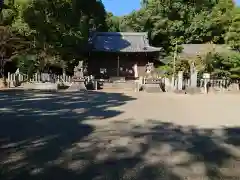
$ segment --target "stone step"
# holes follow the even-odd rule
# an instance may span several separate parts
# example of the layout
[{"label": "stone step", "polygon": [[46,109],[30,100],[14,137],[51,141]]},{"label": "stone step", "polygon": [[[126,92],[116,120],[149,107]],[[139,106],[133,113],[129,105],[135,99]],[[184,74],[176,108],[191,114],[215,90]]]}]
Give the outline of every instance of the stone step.
[{"label": "stone step", "polygon": [[128,82],[126,83],[104,83],[102,87],[104,89],[116,89],[131,90],[135,90],[135,83],[132,83]]},{"label": "stone step", "polygon": [[162,89],[161,89],[159,84],[145,84],[143,87],[144,91],[150,93],[154,93],[163,92]]}]

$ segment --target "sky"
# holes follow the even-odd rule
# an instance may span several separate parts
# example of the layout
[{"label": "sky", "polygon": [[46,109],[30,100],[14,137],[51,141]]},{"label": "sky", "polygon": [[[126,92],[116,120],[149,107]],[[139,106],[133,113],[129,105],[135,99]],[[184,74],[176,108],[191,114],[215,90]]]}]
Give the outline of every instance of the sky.
[{"label": "sky", "polygon": [[[102,0],[103,4],[104,2],[105,7],[108,12],[112,12],[114,15],[119,16],[126,15],[133,11],[134,10],[136,10],[140,8],[140,0]],[[239,6],[240,4],[240,0],[235,0],[235,3],[236,1]]]},{"label": "sky", "polygon": [[235,1],[239,7],[240,4],[240,0],[235,0]]},{"label": "sky", "polygon": [[106,11],[111,12],[115,15],[118,16],[126,15],[133,11],[134,10],[136,10],[140,8],[140,0],[102,0],[102,1],[105,6]]}]

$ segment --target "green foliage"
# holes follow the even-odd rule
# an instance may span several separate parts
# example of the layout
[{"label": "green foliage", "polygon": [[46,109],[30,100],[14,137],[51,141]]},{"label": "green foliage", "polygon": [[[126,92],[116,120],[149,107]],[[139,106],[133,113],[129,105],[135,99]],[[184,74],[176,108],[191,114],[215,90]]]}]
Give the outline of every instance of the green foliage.
[{"label": "green foliage", "polygon": [[12,58],[19,53],[24,53],[28,51],[29,45],[27,41],[23,38],[19,37],[18,35],[13,32],[9,26],[0,26],[0,52],[1,58],[7,59],[11,59]]},{"label": "green foliage", "polygon": [[224,43],[224,36],[227,31],[232,18],[232,10],[234,7],[232,0],[221,0],[217,1],[211,0],[190,1],[178,0],[144,0],[142,2],[143,6],[139,11],[135,11],[124,17],[120,24],[121,30],[128,31],[134,31],[138,32],[143,31],[149,31],[150,37],[151,45],[163,47],[168,56],[174,49],[177,40],[179,44],[184,43],[204,43],[209,42],[220,43]]},{"label": "green foliage", "polygon": [[28,77],[32,77],[32,76],[37,70],[36,57],[37,56],[33,55],[27,54],[29,55],[20,55],[15,58],[15,61],[17,61],[17,67],[19,68],[20,72],[26,75],[28,75]]},{"label": "green foliage", "polygon": [[111,13],[107,13],[106,18],[106,22],[108,29],[109,32],[119,32],[120,30],[120,18],[116,16],[115,16]]},{"label": "green foliage", "polygon": [[144,9],[142,9],[138,11],[133,11],[132,13],[127,16],[122,17],[121,21],[120,22],[120,27],[121,31],[132,32],[141,32],[145,31],[145,26],[147,22],[148,16],[146,16],[146,13]]},{"label": "green foliage", "polygon": [[[171,75],[173,72],[173,54],[176,50],[176,45],[178,43],[177,52],[181,51],[181,43],[207,43],[211,42],[217,44],[227,43],[236,50],[240,50],[240,12],[239,8],[235,7],[232,0],[203,0],[195,1],[173,0],[142,0],[142,9],[135,11],[126,16],[120,17],[115,16],[111,13],[106,13],[102,2],[97,0],[58,0],[54,1],[50,0],[33,1],[29,0],[6,0],[0,14],[0,20],[2,27],[6,30],[1,36],[1,56],[7,59],[16,57],[20,69],[28,75],[27,68],[31,71],[42,70],[49,64],[54,64],[63,67],[71,67],[76,61],[85,59],[85,53],[88,49],[89,33],[96,31],[123,31],[148,32],[150,43],[154,46],[163,47],[166,65],[159,68],[164,74]],[[175,63],[176,67],[175,71],[183,70],[185,74],[189,74],[189,65],[194,62],[200,72],[209,72],[215,76],[222,77],[239,78],[240,61],[239,54],[229,53],[230,54],[217,53],[213,50],[208,50],[208,52],[197,57],[187,57],[177,58]],[[25,54],[32,54],[36,58],[31,58]]]},{"label": "green foliage", "polygon": [[227,43],[230,44],[233,49],[240,51],[240,9],[235,9],[232,21],[228,31],[225,38]]},{"label": "green foliage", "polygon": [[29,45],[27,41],[25,39],[18,36],[13,32],[12,32],[10,27],[8,26],[0,26],[0,56],[1,60],[0,67],[0,76],[4,76],[4,67],[6,62],[13,59],[16,56],[20,53],[24,54],[25,53],[28,51]]},{"label": "green foliage", "polygon": [[[45,0],[40,1],[20,0],[5,2],[9,7],[1,13],[5,24],[8,23],[11,30],[15,34],[20,37],[24,37],[31,45],[28,53],[36,55],[34,68],[35,67],[39,68],[40,72],[46,64],[55,64],[59,65],[66,64],[70,64],[82,59],[84,59],[85,53],[88,49],[88,42],[89,32],[94,31],[107,31],[106,16],[104,7],[101,1],[95,0],[91,0],[87,1],[83,0],[59,0],[55,1]],[[30,62],[26,60],[21,60],[24,57],[19,59],[20,64],[24,63],[28,64]],[[68,63],[63,63],[62,61],[66,61]],[[17,12],[13,14],[9,12]]]},{"label": "green foliage", "polygon": [[[166,76],[171,76],[175,73],[175,76],[177,75],[178,71],[183,71],[184,76],[189,76],[190,70],[190,63],[188,59],[184,58],[176,58],[175,61],[175,65],[174,63],[174,57],[172,56],[167,56],[166,58],[165,56],[164,62],[165,60],[165,65],[163,66],[158,67],[158,70],[164,74]],[[174,71],[174,64],[175,66],[175,72]]]},{"label": "green foliage", "polygon": [[230,53],[225,53],[215,54],[213,63],[213,67],[214,71],[213,70],[213,75],[219,77],[227,77],[233,79],[239,79],[240,77],[240,54],[236,52],[232,52]]},{"label": "green foliage", "polygon": [[[155,46],[163,47],[165,51],[165,65],[158,68],[165,74],[170,76],[173,72],[173,55],[176,43],[180,44],[184,43],[193,44],[211,43],[220,44],[226,43],[236,50],[240,51],[240,9],[234,6],[234,2],[231,0],[221,0],[217,1],[213,0],[188,1],[180,0],[146,0],[141,1],[142,7],[139,11],[135,11],[126,16],[124,16],[120,22],[121,31],[133,31],[138,32],[145,31],[149,32],[150,43]],[[239,54],[235,53],[222,54],[216,53],[214,49],[210,49],[206,52],[198,56],[194,57],[177,58],[175,64],[175,71],[182,70],[185,74],[189,73],[190,64],[194,63],[200,72],[208,72],[215,76],[220,77],[239,78],[240,61]],[[180,52],[180,46],[177,51]]]},{"label": "green foliage", "polygon": [[104,30],[105,26],[105,11],[103,6],[101,2],[95,0],[85,1],[81,0],[77,1],[57,0],[59,1],[42,0],[44,1],[35,1],[28,6],[24,11],[23,16],[25,21],[31,29],[35,31],[33,34],[34,37],[36,49],[41,49],[48,53],[57,54],[61,56],[63,60],[79,59],[82,55],[86,49],[88,41],[89,32],[92,28],[92,30]]},{"label": "green foliage", "polygon": [[[221,78],[240,79],[240,54],[237,52],[232,51],[219,53],[214,51],[210,51],[199,56],[191,57],[181,57],[176,59],[175,66],[175,72],[182,71],[184,72],[185,76],[189,76],[190,70],[190,65],[194,62],[195,65],[200,74],[207,72],[211,74],[212,77],[219,78]],[[160,67],[159,66],[159,70],[163,72],[163,74],[168,75],[172,75],[173,73],[173,57],[169,56],[165,58],[165,65]]]}]

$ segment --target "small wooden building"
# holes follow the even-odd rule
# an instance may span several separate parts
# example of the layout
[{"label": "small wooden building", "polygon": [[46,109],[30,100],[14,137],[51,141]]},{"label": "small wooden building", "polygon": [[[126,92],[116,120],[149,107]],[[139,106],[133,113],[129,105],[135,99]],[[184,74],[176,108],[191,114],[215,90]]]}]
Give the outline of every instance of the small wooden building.
[{"label": "small wooden building", "polygon": [[97,76],[101,73],[105,73],[107,77],[123,77],[127,79],[132,79],[136,74],[134,76],[134,68],[137,68],[138,76],[144,76],[146,72],[146,64],[150,63],[154,63],[155,66],[161,62],[158,59],[161,48],[158,48],[150,46],[147,33],[117,32],[96,32],[93,36],[91,40],[91,51],[89,52],[88,69],[88,74],[93,74],[91,75]]}]

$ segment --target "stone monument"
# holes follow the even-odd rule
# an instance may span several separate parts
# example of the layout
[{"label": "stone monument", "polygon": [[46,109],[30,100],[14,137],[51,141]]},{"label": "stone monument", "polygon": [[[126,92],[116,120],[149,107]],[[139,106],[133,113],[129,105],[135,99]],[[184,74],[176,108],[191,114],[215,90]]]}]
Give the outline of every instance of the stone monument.
[{"label": "stone monument", "polygon": [[68,91],[75,91],[86,90],[85,81],[83,71],[83,62],[81,61],[79,61],[78,65],[74,67],[74,75],[72,80],[73,80],[72,84],[71,85],[67,90]]},{"label": "stone monument", "polygon": [[197,87],[197,84],[198,72],[196,68],[194,61],[192,64],[191,62],[190,69],[190,87],[187,87],[186,89],[186,93],[191,94],[201,93],[201,89]]},{"label": "stone monument", "polygon": [[74,69],[74,74],[73,78],[76,80],[84,79],[83,70],[83,62],[81,61],[79,61],[78,66],[75,66]]},{"label": "stone monument", "polygon": [[146,67],[146,74],[150,74],[153,70],[153,66],[154,68],[153,63],[147,63],[145,69]]},{"label": "stone monument", "polygon": [[196,88],[197,86],[197,79],[198,71],[196,69],[194,61],[192,64],[191,62],[190,71],[190,85],[192,88]]},{"label": "stone monument", "polygon": [[136,63],[133,65],[133,70],[135,80],[137,77],[138,79],[138,67]]},{"label": "stone monument", "polygon": [[177,87],[178,90],[183,90],[183,71],[179,71],[178,74]]}]

